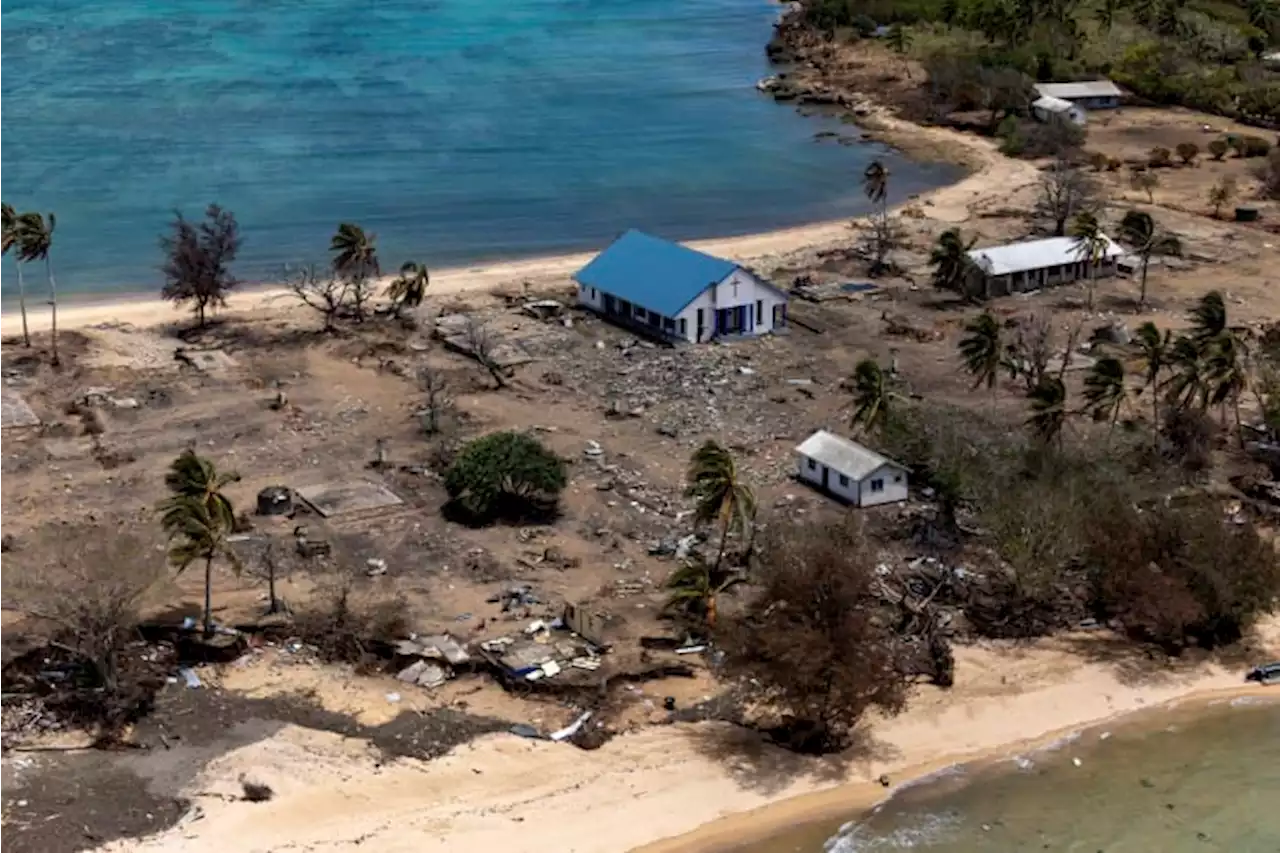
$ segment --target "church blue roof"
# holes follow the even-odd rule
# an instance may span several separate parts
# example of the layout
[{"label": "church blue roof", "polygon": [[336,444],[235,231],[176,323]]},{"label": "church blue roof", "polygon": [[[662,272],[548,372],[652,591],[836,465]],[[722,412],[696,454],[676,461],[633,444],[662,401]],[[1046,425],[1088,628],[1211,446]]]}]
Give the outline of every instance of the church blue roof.
[{"label": "church blue roof", "polygon": [[737,264],[632,229],[624,233],[574,276],[578,282],[667,317],[674,317],[709,287],[722,281],[738,268]]}]

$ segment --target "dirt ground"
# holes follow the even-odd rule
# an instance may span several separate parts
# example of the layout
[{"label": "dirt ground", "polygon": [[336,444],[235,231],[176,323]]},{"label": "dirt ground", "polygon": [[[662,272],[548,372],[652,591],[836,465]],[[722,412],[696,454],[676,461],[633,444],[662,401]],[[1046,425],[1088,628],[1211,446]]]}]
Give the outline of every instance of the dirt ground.
[{"label": "dirt ground", "polygon": [[[382,485],[402,501],[398,505],[323,518],[304,507],[291,519],[256,518],[243,548],[249,572],[215,571],[215,616],[227,624],[254,619],[264,605],[259,546],[272,540],[290,549],[297,524],[354,560],[385,559],[387,574],[360,580],[364,590],[406,597],[415,631],[479,640],[519,631],[532,619],[557,615],[569,600],[606,614],[615,668],[640,667],[650,659],[635,640],[673,630],[659,617],[671,543],[693,531],[682,476],[691,451],[709,437],[729,445],[757,491],[764,521],[843,511],[791,479],[794,446],[819,427],[848,432],[849,394],[840,385],[863,356],[896,363],[903,393],[988,408],[989,396],[972,393],[954,354],[960,328],[976,310],[942,297],[929,286],[928,250],[940,231],[957,226],[983,246],[1044,233],[1031,214],[1038,186],[1037,165],[999,159],[989,142],[939,128],[915,129],[916,146],[951,147],[992,177],[945,198],[908,200],[898,211],[908,244],[894,255],[904,274],[877,280],[874,292],[817,302],[794,300],[790,333],[765,339],[673,349],[653,344],[577,310],[544,321],[522,310],[527,298],[571,299],[567,278],[537,281],[534,288],[429,298],[412,329],[382,317],[334,336],[320,334],[314,317],[279,304],[232,316],[202,332],[108,324],[62,333],[63,367],[49,366],[44,336],[32,351],[6,339],[2,364],[5,395],[21,394],[41,424],[4,430],[1,493],[8,572],[39,572],[41,548],[72,523],[115,519],[150,529],[167,464],[187,446],[244,477],[228,491],[239,509],[252,512],[259,489],[368,481]],[[171,684],[161,695],[160,711],[138,731],[152,758],[95,757],[93,767],[44,758],[5,759],[5,829],[5,850],[69,850],[178,819],[181,776],[137,769],[171,750],[160,730],[198,713],[204,730],[174,736],[213,751],[251,734],[244,720],[288,720],[378,739],[398,720],[458,713],[444,728],[482,731],[527,722],[545,730],[565,725],[578,711],[571,701],[510,695],[480,676],[459,679],[433,691],[329,666],[280,646],[265,646],[230,666],[201,668],[201,690]],[[1280,318],[1278,205],[1260,202],[1261,222],[1246,224],[1210,218],[1206,191],[1223,173],[1238,176],[1243,200],[1253,194],[1252,161],[1203,159],[1194,166],[1162,169],[1153,204],[1128,187],[1126,172],[1098,174],[1111,194],[1102,219],[1112,229],[1128,208],[1144,209],[1184,240],[1184,258],[1151,268],[1149,311],[1135,314],[1137,281],[1125,277],[1100,283],[1098,311],[1085,312],[1082,285],[997,300],[998,313],[1050,312],[1062,326],[1154,322],[1176,328],[1195,299],[1214,288],[1226,292],[1233,322],[1259,327]],[[431,461],[441,439],[423,436],[417,413],[424,401],[415,376],[425,366],[445,377],[456,413],[448,427],[450,438],[465,439],[499,429],[529,429],[570,462],[570,483],[554,524],[470,529],[442,517],[446,495]],[[1128,108],[1091,116],[1086,147],[1123,159],[1187,139],[1200,145],[1228,127],[1217,118],[1180,111]],[[475,314],[532,357],[500,390],[474,361],[449,350],[431,334],[436,314],[461,310]],[[720,691],[700,660],[694,676],[627,685],[612,697],[609,725],[615,731],[671,719],[660,705],[670,695],[681,710],[712,700]],[[786,287],[800,274],[822,283],[866,280],[865,264],[852,251],[857,225],[838,241],[755,259],[754,268]],[[65,802],[31,774],[33,762],[51,773],[97,779],[103,802],[76,796],[75,831],[66,830]],[[201,601],[201,575],[195,570],[173,579],[158,598],[157,613],[196,615]],[[317,567],[300,558],[288,560],[280,591],[296,609],[316,596]],[[489,599],[515,583],[531,585],[541,603],[506,613]],[[884,111],[862,117],[880,136],[903,138],[912,128]],[[229,357],[210,370],[174,358],[182,347],[216,349]],[[116,799],[128,772],[151,781],[147,798],[126,806]],[[1017,395],[1004,394],[999,404],[1014,429],[1023,415]],[[72,411],[91,388],[102,402],[92,418]],[[5,645],[30,626],[6,610]],[[870,511],[877,523],[892,525],[911,506]],[[170,763],[198,764],[203,754],[184,744]],[[379,440],[386,442],[389,467],[370,467]],[[866,88],[869,72],[863,67],[846,81]],[[425,756],[447,740],[437,736],[417,751]]]}]

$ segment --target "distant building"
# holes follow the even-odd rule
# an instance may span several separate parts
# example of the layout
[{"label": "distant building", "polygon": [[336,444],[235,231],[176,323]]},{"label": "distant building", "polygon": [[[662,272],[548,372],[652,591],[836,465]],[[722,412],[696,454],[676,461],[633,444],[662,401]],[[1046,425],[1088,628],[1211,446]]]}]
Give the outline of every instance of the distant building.
[{"label": "distant building", "polygon": [[855,506],[863,507],[908,500],[907,468],[855,442],[824,430],[819,430],[797,447],[799,478]]},{"label": "distant building", "polygon": [[[1035,290],[1045,287],[1069,283],[1090,277],[1092,265],[1076,238],[1066,236],[1041,239],[979,249],[970,250],[967,255],[986,280],[984,284],[993,296]],[[1116,274],[1117,260],[1125,254],[1120,246],[1107,237],[1107,248],[1101,253],[1096,272],[1097,278]]]},{"label": "distant building", "polygon": [[1060,99],[1085,109],[1107,109],[1120,107],[1123,93],[1111,80],[1102,80],[1061,83],[1038,83],[1033,86],[1039,96]]},{"label": "distant building", "polygon": [[1082,127],[1086,122],[1086,112],[1083,108],[1063,99],[1047,96],[1042,96],[1031,104],[1033,116],[1038,120],[1047,123],[1052,120],[1057,119],[1068,121]]},{"label": "distant building", "polygon": [[664,339],[700,342],[728,336],[756,336],[786,328],[788,294],[744,267],[632,229],[623,234],[576,274],[579,303],[618,323]]}]

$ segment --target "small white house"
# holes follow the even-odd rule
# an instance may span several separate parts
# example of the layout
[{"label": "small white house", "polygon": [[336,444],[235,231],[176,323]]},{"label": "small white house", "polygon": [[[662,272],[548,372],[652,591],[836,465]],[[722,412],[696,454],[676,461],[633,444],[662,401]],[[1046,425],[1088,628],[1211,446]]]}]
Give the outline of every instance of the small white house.
[{"label": "small white house", "polygon": [[993,296],[1036,290],[1048,286],[1065,284],[1095,276],[1099,278],[1114,275],[1117,270],[1117,260],[1125,254],[1123,248],[1104,235],[1107,247],[1100,251],[1095,268],[1086,246],[1072,236],[1053,237],[979,249],[969,250],[968,256],[985,280],[984,285]]},{"label": "small white house", "polygon": [[1078,126],[1084,126],[1087,120],[1086,111],[1082,108],[1068,101],[1059,98],[1047,96],[1042,96],[1031,104],[1033,116],[1044,124],[1056,119],[1070,122]]},{"label": "small white house", "polygon": [[742,266],[633,229],[624,233],[574,276],[578,289],[578,303],[622,325],[632,327],[661,338],[698,343],[724,337],[752,336],[781,331],[787,327],[787,293]]},{"label": "small white house", "polygon": [[857,443],[824,430],[819,430],[797,447],[799,479],[825,491],[855,506],[864,507],[908,500],[907,468]]},{"label": "small white house", "polygon": [[1034,83],[1034,90],[1040,97],[1048,97],[1067,101],[1083,109],[1108,109],[1120,107],[1124,93],[1115,83],[1106,79],[1099,80],[1055,83]]}]

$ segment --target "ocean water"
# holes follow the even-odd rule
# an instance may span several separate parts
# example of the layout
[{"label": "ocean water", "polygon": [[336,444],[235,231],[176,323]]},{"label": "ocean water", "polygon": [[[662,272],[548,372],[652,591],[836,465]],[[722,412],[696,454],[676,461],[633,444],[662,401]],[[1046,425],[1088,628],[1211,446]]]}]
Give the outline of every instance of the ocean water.
[{"label": "ocean water", "polygon": [[[5,0],[0,23],[0,138],[5,202],[59,214],[54,251],[60,286],[71,292],[158,286],[158,237],[175,209],[196,216],[213,200],[237,213],[245,238],[238,272],[249,281],[277,279],[284,265],[321,259],[338,221],[356,221],[378,234],[381,255],[396,266],[409,257],[435,266],[596,247],[631,225],[677,239],[737,234],[865,211],[859,184],[864,163],[886,152],[876,145],[842,146],[813,138],[832,123],[803,117],[754,91],[754,82],[769,72],[763,51],[780,7],[765,0],[377,0]],[[917,166],[892,157],[894,198],[946,183],[957,171],[941,165]]]},{"label": "ocean water", "polygon": [[918,853],[1019,853],[1037,851],[1080,853],[1276,853],[1280,850],[1280,704],[1237,703],[1190,714],[1179,712],[1085,732],[1047,750],[975,769],[959,768],[907,789],[874,812],[849,821],[809,824],[735,849],[735,853],[883,853],[909,850]]}]

